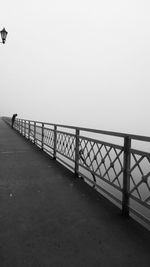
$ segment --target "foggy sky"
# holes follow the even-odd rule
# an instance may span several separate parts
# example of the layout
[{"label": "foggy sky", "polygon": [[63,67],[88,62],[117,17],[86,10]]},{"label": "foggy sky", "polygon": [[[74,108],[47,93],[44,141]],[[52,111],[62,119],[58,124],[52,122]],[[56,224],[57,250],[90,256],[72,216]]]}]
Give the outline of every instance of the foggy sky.
[{"label": "foggy sky", "polygon": [[150,2],[146,0],[107,0],[103,1],[97,0],[57,0],[53,1],[47,0],[28,0],[24,1],[14,0],[6,0],[1,3],[0,22],[0,28],[5,27],[8,32],[8,36],[5,45],[0,44],[0,116],[10,116],[14,113],[18,113],[21,118],[87,127],[107,130],[149,135],[150,129],[148,118],[150,106],[150,34]]}]

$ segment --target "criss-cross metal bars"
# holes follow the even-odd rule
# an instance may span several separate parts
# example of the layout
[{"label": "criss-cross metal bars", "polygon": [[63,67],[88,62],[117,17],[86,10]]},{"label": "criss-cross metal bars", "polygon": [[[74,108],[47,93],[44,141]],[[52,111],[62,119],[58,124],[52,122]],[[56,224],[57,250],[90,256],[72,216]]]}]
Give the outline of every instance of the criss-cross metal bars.
[{"label": "criss-cross metal bars", "polygon": [[[129,212],[131,212],[150,225],[150,153],[132,148],[131,142],[137,140],[137,141],[150,143],[150,137],[98,130],[62,125],[33,121],[22,119],[16,119],[15,121],[14,128],[24,136],[54,158],[63,164],[75,173],[76,177],[81,177],[103,194],[120,205],[123,216],[129,216]],[[105,141],[107,137],[122,139],[121,144],[116,144],[116,142],[111,142]],[[11,124],[10,118],[3,118],[7,123]],[[98,137],[101,135],[102,140]]]}]

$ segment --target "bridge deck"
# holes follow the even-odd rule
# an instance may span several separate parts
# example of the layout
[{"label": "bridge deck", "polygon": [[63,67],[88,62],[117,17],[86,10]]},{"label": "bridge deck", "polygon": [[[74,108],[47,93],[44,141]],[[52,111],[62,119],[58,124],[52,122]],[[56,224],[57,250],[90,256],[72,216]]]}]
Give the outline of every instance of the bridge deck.
[{"label": "bridge deck", "polygon": [[32,144],[26,140],[0,120],[0,266],[29,267],[68,267],[79,266],[90,267],[109,266],[113,267],[133,266],[148,267],[150,263],[150,232],[131,219],[124,219],[121,217],[120,210],[93,190],[80,179],[75,179],[73,174],[61,166]]}]

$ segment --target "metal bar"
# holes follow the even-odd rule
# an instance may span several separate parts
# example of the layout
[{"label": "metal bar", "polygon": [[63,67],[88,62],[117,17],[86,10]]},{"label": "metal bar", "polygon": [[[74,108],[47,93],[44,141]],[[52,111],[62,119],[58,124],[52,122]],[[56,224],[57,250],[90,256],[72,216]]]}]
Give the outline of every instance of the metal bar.
[{"label": "metal bar", "polygon": [[24,135],[25,131],[25,121],[23,121],[23,136],[25,136],[25,133]]},{"label": "metal bar", "polygon": [[31,129],[30,125],[30,121],[29,120],[28,129],[28,138],[30,141],[30,127]]},{"label": "metal bar", "polygon": [[23,136],[23,121],[21,119],[20,123],[21,125],[21,133]]},{"label": "metal bar", "polygon": [[26,138],[27,130],[27,123],[25,119],[25,136]]},{"label": "metal bar", "polygon": [[44,141],[44,123],[42,123],[42,127],[41,140],[41,148],[43,151]]},{"label": "metal bar", "polygon": [[[63,131],[57,130],[57,133],[63,134],[71,136],[74,136],[75,138],[75,134]],[[56,125],[55,124],[55,126],[56,126]]]},{"label": "metal bar", "polygon": [[76,130],[75,145],[75,176],[78,177],[79,165],[79,136],[80,132],[78,128]]},{"label": "metal bar", "polygon": [[54,125],[54,142],[53,155],[53,159],[57,160],[56,159],[56,155],[57,143],[57,127],[58,126]]},{"label": "metal bar", "polygon": [[22,135],[22,122],[23,121],[19,120],[20,126],[20,132]]},{"label": "metal bar", "polygon": [[34,145],[36,142],[36,122],[34,122]]},{"label": "metal bar", "polygon": [[58,153],[67,159],[73,162],[75,162],[73,159],[67,156],[58,150],[56,149],[57,154]]},{"label": "metal bar", "polygon": [[97,144],[102,144],[106,146],[112,147],[117,149],[121,149],[124,147],[116,144],[115,144],[103,141],[91,138],[90,137],[80,136],[81,141],[82,140],[87,140],[88,141],[95,142]]},{"label": "metal bar", "polygon": [[53,150],[55,149],[50,145],[49,145],[44,142],[44,150],[46,146],[47,147]]},{"label": "metal bar", "polygon": [[80,156],[79,154],[81,160],[82,160],[85,165],[89,170],[89,171],[91,174],[95,183],[96,183],[96,179],[94,173],[93,174],[94,170],[93,169],[93,173],[91,169],[90,171],[90,166],[88,165],[86,161],[80,153],[79,151]]},{"label": "metal bar", "polygon": [[94,189],[98,189],[97,188],[100,190],[112,199],[114,200],[121,205],[122,202],[112,194],[104,189],[104,188],[99,185],[92,180],[91,180],[83,174],[80,172],[79,171],[79,175],[85,179],[86,180],[93,185],[94,185]]},{"label": "metal bar", "polygon": [[94,174],[97,178],[98,176],[99,180],[101,180],[108,184],[116,189],[120,192],[122,192],[122,189],[118,186],[114,184],[108,180],[104,178],[103,179],[103,175],[102,177],[98,174],[94,172],[85,166],[79,163],[79,166],[84,169],[91,173],[92,174]]},{"label": "metal bar", "polygon": [[139,199],[135,196],[131,194],[130,195],[131,200],[132,199],[146,208],[150,209],[150,205],[140,199]]},{"label": "metal bar", "polygon": [[124,140],[124,162],[123,179],[123,190],[122,207],[122,212],[123,216],[128,217],[129,215],[129,200],[130,182],[130,167],[131,155],[130,151],[131,145],[131,139],[128,135]]},{"label": "metal bar", "polygon": [[131,134],[115,132],[108,131],[102,130],[92,129],[80,127],[64,125],[59,124],[55,124],[44,122],[37,121],[31,120],[30,121],[30,122],[43,123],[46,125],[50,125],[52,126],[56,125],[57,127],[73,129],[75,130],[78,129],[81,131],[91,132],[100,134],[105,135],[109,135],[123,138],[128,137],[130,137],[130,139],[138,140],[143,141],[150,142],[150,137],[146,136],[142,136]]},{"label": "metal bar", "polygon": [[[49,128],[45,127],[43,128],[46,130],[48,130],[54,132],[54,129]],[[54,126],[55,126],[55,125],[54,124]],[[56,126],[57,126],[57,125],[56,124]]]},{"label": "metal bar", "polygon": [[24,135],[24,121],[22,121],[22,135]]},{"label": "metal bar", "polygon": [[51,151],[44,147],[43,151],[52,157],[53,155],[53,153]]},{"label": "metal bar", "polygon": [[26,138],[26,119],[24,122],[24,135]]},{"label": "metal bar", "polygon": [[69,164],[58,156],[57,155],[57,159],[61,162],[63,163],[63,165],[69,166],[67,167],[73,170],[74,170],[74,167]]},{"label": "metal bar", "polygon": [[20,119],[18,119],[19,127],[19,131],[21,134],[21,126]]},{"label": "metal bar", "polygon": [[149,218],[146,217],[134,209],[132,208],[130,208],[131,212],[132,213],[144,222],[150,226],[150,222]]},{"label": "metal bar", "polygon": [[150,158],[150,153],[148,152],[146,152],[134,149],[131,149],[131,154],[135,154],[143,156],[148,157]]}]

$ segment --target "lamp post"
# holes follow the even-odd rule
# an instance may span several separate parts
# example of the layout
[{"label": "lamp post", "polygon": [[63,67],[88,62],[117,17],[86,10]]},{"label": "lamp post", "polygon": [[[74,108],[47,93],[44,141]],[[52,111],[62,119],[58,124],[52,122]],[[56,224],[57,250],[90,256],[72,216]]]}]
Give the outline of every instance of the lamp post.
[{"label": "lamp post", "polygon": [[2,42],[4,44],[5,43],[8,32],[4,29],[6,28],[3,28],[2,31],[0,31],[1,36],[2,40],[1,44]]}]

